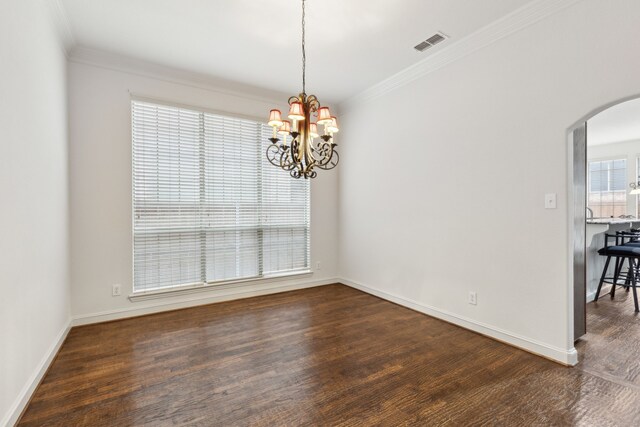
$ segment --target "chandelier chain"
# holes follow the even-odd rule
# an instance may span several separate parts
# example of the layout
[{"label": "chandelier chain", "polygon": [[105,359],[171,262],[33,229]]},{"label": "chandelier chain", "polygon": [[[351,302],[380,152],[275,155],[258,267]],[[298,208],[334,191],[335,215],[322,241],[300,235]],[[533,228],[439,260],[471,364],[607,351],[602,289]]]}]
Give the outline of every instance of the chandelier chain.
[{"label": "chandelier chain", "polygon": [[303,93],[306,93],[306,58],[305,35],[305,0],[302,0],[302,79]]}]

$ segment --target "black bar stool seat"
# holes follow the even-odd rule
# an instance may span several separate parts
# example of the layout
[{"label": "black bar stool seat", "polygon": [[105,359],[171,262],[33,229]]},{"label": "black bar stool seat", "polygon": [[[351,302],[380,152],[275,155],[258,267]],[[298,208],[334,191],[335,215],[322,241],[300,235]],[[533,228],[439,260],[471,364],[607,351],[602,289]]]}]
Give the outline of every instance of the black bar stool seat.
[{"label": "black bar stool seat", "polygon": [[638,244],[634,243],[628,243],[623,245],[619,245],[607,247],[602,248],[598,251],[599,255],[606,256],[612,256],[633,257],[640,258],[640,241]]}]

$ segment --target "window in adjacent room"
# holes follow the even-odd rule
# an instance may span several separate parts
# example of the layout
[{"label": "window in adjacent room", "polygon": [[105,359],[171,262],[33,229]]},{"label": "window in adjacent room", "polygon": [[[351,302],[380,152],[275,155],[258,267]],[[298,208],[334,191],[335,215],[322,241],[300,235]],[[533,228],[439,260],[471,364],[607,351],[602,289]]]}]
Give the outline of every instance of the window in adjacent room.
[{"label": "window in adjacent room", "polygon": [[134,292],[140,292],[290,274],[309,270],[310,198],[310,181],[303,179],[294,179],[286,172],[269,164],[264,154],[271,135],[271,127],[255,121],[136,100],[132,102]]},{"label": "window in adjacent room", "polygon": [[626,159],[615,159],[613,160],[607,160],[593,161],[589,162],[588,177],[588,200],[587,205],[593,210],[595,218],[616,217],[627,214],[627,165]]}]

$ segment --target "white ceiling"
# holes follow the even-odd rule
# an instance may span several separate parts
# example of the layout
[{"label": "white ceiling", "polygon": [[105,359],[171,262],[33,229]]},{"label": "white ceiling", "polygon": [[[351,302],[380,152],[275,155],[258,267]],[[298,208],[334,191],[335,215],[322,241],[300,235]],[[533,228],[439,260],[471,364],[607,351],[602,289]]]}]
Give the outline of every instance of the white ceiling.
[{"label": "white ceiling", "polygon": [[587,136],[589,145],[598,145],[625,141],[640,140],[640,99],[635,99],[617,105],[606,110],[595,116],[588,121]]},{"label": "white ceiling", "polygon": [[[300,39],[301,1],[295,0],[62,0],[77,44],[181,69],[294,94],[301,90],[301,64]],[[427,55],[441,49],[523,6],[532,0],[307,0],[307,92],[317,94],[321,101],[339,102],[423,59]],[[413,46],[438,31],[447,34],[451,39],[424,53],[415,52]]]}]

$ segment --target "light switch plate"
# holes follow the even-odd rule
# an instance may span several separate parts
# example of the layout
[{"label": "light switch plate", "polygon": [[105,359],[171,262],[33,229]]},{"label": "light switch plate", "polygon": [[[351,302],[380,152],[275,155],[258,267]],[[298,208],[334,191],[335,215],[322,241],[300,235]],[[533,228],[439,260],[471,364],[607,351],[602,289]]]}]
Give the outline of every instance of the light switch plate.
[{"label": "light switch plate", "polygon": [[546,194],[545,195],[545,209],[556,209],[557,207],[557,194],[555,193],[548,193]]}]

